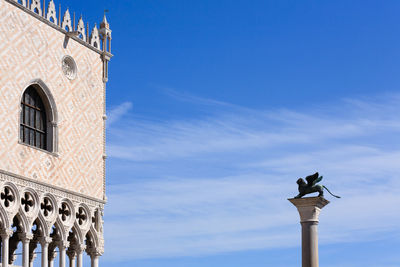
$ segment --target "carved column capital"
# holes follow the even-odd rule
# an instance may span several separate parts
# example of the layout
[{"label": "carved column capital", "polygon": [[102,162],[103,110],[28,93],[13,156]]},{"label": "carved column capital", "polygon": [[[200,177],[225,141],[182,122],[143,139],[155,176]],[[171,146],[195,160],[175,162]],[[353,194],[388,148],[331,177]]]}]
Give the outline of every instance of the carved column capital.
[{"label": "carved column capital", "polygon": [[39,238],[39,241],[42,246],[44,245],[48,245],[52,242],[52,238],[47,236],[45,237],[43,237]]},{"label": "carved column capital", "polygon": [[319,219],[319,215],[322,208],[328,204],[330,202],[322,197],[310,197],[308,198],[289,199],[290,202],[294,205],[295,205],[298,210],[300,217],[300,219],[301,223],[306,222],[314,222],[318,223]]},{"label": "carved column capital", "polygon": [[99,257],[103,255],[103,251],[99,250],[101,249],[95,248],[90,249],[88,252],[87,250],[88,254],[92,257]]},{"label": "carved column capital", "polygon": [[67,249],[69,247],[70,243],[71,242],[60,240],[58,241],[56,241],[57,246],[61,249]]},{"label": "carved column capital", "polygon": [[75,246],[74,247],[75,251],[79,254],[79,253],[83,253],[86,249],[86,245],[82,244],[80,244]]},{"label": "carved column capital", "polygon": [[15,232],[11,229],[1,229],[0,231],[0,235],[2,239],[10,238],[13,234]]},{"label": "carved column capital", "polygon": [[34,235],[31,233],[21,233],[20,232],[19,237],[23,243],[28,242],[29,242],[33,239]]},{"label": "carved column capital", "polygon": [[76,258],[77,254],[76,250],[69,248],[66,253],[70,259],[72,259]]}]

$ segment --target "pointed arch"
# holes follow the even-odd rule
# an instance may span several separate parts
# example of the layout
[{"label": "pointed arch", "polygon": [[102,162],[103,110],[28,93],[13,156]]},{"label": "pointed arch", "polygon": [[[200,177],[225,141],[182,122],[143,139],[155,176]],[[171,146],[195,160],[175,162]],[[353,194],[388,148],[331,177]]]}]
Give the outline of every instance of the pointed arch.
[{"label": "pointed arch", "polygon": [[57,230],[59,235],[60,241],[66,241],[67,239],[67,238],[66,234],[65,229],[60,219],[58,217],[57,219],[53,225]]},{"label": "pointed arch", "polygon": [[[24,103],[25,92],[34,89],[34,90],[40,98],[39,105],[41,100],[43,104],[43,117],[45,114],[45,127],[40,132],[45,134],[45,146],[44,150],[54,153],[58,153],[58,132],[57,128],[58,122],[58,114],[56,104],[53,96],[50,90],[44,82],[40,79],[33,79],[27,83],[22,92],[20,98],[22,103]],[[25,121],[22,113],[24,105],[21,105],[20,112],[20,122],[21,128]],[[19,132],[19,141],[26,144],[23,137],[24,132],[21,130]]]},{"label": "pointed arch", "polygon": [[46,221],[41,213],[39,213],[35,221],[34,220],[34,224],[36,222],[41,228],[43,232],[43,236],[48,237],[50,234],[50,228],[49,230],[48,225]]},{"label": "pointed arch", "polygon": [[2,230],[6,229],[10,229],[11,227],[10,222],[8,218],[7,212],[6,211],[2,205],[0,205],[0,229]]},{"label": "pointed arch", "polygon": [[[96,233],[96,232],[92,226],[88,232],[87,232],[85,236],[86,251],[89,255],[91,251],[92,250],[99,247],[99,241],[98,236]],[[88,242],[89,241],[93,244],[88,244]]]},{"label": "pointed arch", "polygon": [[78,225],[75,222],[74,225],[71,229],[72,232],[74,233],[77,240],[78,244],[83,244],[84,242],[84,237],[82,232]]},{"label": "pointed arch", "polygon": [[13,222],[16,217],[20,223],[20,225],[22,233],[30,233],[31,231],[31,229],[29,225],[29,221],[26,216],[23,212],[19,212],[14,216],[13,220]]}]

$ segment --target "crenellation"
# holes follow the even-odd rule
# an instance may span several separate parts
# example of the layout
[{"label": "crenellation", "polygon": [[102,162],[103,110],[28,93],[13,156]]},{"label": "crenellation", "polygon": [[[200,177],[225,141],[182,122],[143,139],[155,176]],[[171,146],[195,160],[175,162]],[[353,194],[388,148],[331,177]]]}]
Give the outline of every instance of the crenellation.
[{"label": "crenellation", "polygon": [[27,4],[26,0],[13,0],[16,2],[26,7],[27,5]]},{"label": "crenellation", "polygon": [[98,49],[100,49],[100,48],[99,44],[100,45],[99,33],[96,23],[92,31],[90,38],[90,44],[94,47]]},{"label": "crenellation", "polygon": [[46,17],[48,21],[49,21],[57,25],[58,25],[57,18],[56,9],[55,4],[53,0],[50,0],[48,4]]},{"label": "crenellation", "polygon": [[100,26],[100,30],[97,28],[96,23],[91,32],[88,23],[86,28],[81,15],[77,25],[75,22],[75,12],[72,17],[69,8],[67,8],[63,15],[62,12],[61,4],[59,5],[58,18],[57,15],[56,6],[54,0],[7,0],[17,3],[22,10],[35,12],[34,13],[52,23],[62,30],[79,34],[78,38],[93,47],[103,52],[111,54],[111,31],[110,26],[105,15],[104,16]]},{"label": "crenellation", "polygon": [[85,29],[85,25],[81,16],[78,23],[77,29],[76,29],[79,34],[79,36],[78,37],[85,41],[87,40],[86,38]]},{"label": "crenellation", "polygon": [[61,28],[67,31],[68,32],[73,31],[71,17],[69,10],[70,9],[67,9],[64,14],[61,26]]},{"label": "crenellation", "polygon": [[31,0],[30,9],[32,11],[38,14],[38,15],[42,15],[41,5],[40,0]]}]

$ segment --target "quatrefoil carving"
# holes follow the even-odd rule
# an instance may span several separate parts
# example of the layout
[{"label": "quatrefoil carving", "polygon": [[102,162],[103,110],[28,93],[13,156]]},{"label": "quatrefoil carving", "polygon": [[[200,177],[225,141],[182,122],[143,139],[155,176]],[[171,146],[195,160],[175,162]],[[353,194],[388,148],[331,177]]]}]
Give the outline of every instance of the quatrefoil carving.
[{"label": "quatrefoil carving", "polygon": [[43,203],[41,203],[41,210],[42,210],[45,217],[49,216],[49,214],[53,211],[53,207],[51,202],[48,198],[44,198]]},{"label": "quatrefoil carving", "polygon": [[66,221],[69,216],[70,218],[71,213],[70,209],[66,203],[62,203],[61,208],[59,208],[59,213],[61,217],[62,221]]},{"label": "quatrefoil carving", "polygon": [[87,216],[85,211],[81,206],[76,214],[76,218],[78,221],[79,225],[81,225],[87,220]]},{"label": "quatrefoil carving", "polygon": [[5,187],[3,192],[0,195],[1,200],[5,201],[4,202],[5,207],[9,207],[10,205],[10,203],[14,202],[15,197],[14,196],[10,188],[9,187]]},{"label": "quatrefoil carving", "polygon": [[24,208],[25,212],[29,212],[31,209],[32,208],[34,207],[34,203],[32,195],[29,193],[27,192],[23,195],[25,196],[21,198],[21,203]]}]

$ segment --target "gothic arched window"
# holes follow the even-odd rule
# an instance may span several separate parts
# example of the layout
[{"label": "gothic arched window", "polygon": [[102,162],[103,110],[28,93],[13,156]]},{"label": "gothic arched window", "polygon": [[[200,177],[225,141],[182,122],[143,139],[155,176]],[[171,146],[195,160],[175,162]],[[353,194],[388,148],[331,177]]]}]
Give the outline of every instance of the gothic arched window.
[{"label": "gothic arched window", "polygon": [[22,98],[21,105],[21,115],[20,136],[22,143],[30,145],[41,149],[48,150],[47,141],[47,121],[46,110],[43,102],[41,97],[33,86],[29,86],[24,93]]}]

